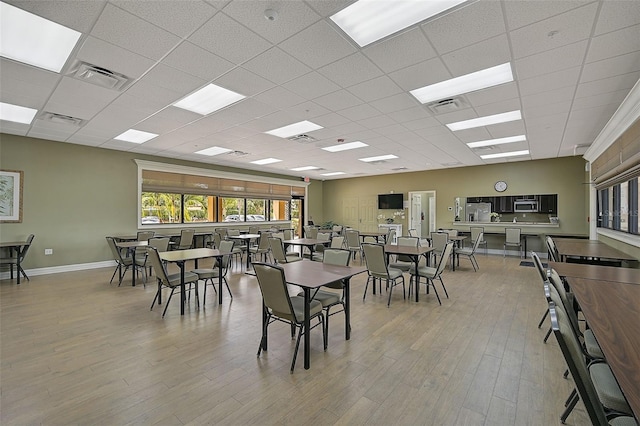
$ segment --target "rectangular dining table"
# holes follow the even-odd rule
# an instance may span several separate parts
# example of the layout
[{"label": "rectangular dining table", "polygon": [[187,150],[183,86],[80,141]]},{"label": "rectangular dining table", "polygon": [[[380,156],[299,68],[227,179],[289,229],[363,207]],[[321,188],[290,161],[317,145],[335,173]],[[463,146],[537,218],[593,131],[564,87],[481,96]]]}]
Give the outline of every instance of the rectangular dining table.
[{"label": "rectangular dining table", "polygon": [[635,284],[640,285],[640,269],[595,265],[577,263],[555,262],[550,261],[547,268],[553,268],[562,277],[569,278],[581,278],[624,283],[629,284]]},{"label": "rectangular dining table", "polygon": [[136,287],[136,275],[135,252],[136,248],[144,247],[148,247],[148,241],[128,240],[119,241],[115,242],[116,247],[126,249],[128,253],[132,260],[132,286]]},{"label": "rectangular dining table", "polygon": [[[219,274],[218,275],[219,281],[218,285],[219,287],[218,292],[219,304],[222,304],[223,282],[223,271],[222,258],[225,255],[216,249],[204,248],[197,248],[195,249],[177,250],[164,252],[160,252],[159,255],[162,260],[178,264],[181,276],[181,315],[184,315],[184,306],[186,301],[184,275],[185,271],[185,263],[189,260],[194,260],[196,270],[198,267],[198,259],[215,257],[218,261]],[[161,303],[161,299],[159,297],[159,303]]]},{"label": "rectangular dining table", "polygon": [[257,239],[262,236],[259,234],[253,234],[247,233],[245,234],[230,236],[227,238],[238,241],[243,241],[245,245],[247,254],[246,259],[246,269],[248,272],[250,265],[250,251],[249,253],[250,242]]},{"label": "rectangular dining table", "polygon": [[637,262],[637,259],[630,255],[606,244],[600,241],[596,240],[569,238],[556,238],[554,241],[561,261],[565,261],[569,257],[577,257],[585,261],[605,259],[620,262],[624,261]]},{"label": "rectangular dining table", "polygon": [[330,240],[324,240],[308,238],[297,238],[299,239],[283,240],[283,244],[286,250],[287,247],[291,245],[297,245],[303,247],[307,247],[310,252],[310,258],[313,258],[314,249],[317,244],[327,245],[330,244]]},{"label": "rectangular dining table", "polygon": [[[364,266],[345,266],[333,265],[321,262],[316,262],[305,259],[303,261],[287,263],[277,265],[283,268],[287,283],[301,287],[304,293],[304,369],[310,369],[310,309],[311,291],[330,283],[337,281],[343,280],[344,285],[345,317],[345,340],[350,340],[351,325],[350,322],[350,278],[367,270]],[[263,349],[267,349],[265,338]]]},{"label": "rectangular dining table", "polygon": [[601,348],[606,360],[621,388],[623,393],[636,417],[640,419],[640,285],[636,285],[610,281],[593,280],[581,278],[569,278],[568,282],[588,324]]},{"label": "rectangular dining table", "polygon": [[0,242],[0,248],[4,248],[9,249],[11,253],[15,253],[16,257],[17,279],[16,284],[20,285],[20,276],[22,272],[21,264],[20,260],[22,252],[26,246],[30,244],[26,241],[15,241],[13,242]]},{"label": "rectangular dining table", "polygon": [[365,237],[372,237],[376,238],[376,242],[380,243],[380,237],[382,237],[384,243],[386,243],[386,238],[387,232],[377,231],[358,231],[360,236],[363,241]]},{"label": "rectangular dining table", "polygon": [[[384,246],[384,250],[387,257],[387,265],[389,262],[389,257],[391,254],[398,255],[405,255],[411,257],[414,262],[416,272],[419,265],[420,257],[433,251],[435,247],[427,246],[419,246],[417,247],[411,246],[393,245],[389,244]],[[419,279],[416,279],[415,285],[416,295],[416,302],[419,302]],[[375,295],[375,283],[374,281],[373,291]],[[427,265],[429,260],[427,256]]]}]

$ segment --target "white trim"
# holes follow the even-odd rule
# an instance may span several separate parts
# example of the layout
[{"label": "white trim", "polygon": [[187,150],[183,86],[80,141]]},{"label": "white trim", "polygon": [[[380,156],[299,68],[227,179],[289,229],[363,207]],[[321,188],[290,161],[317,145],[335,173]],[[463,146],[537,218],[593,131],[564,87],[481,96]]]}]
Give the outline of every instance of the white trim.
[{"label": "white trim", "polygon": [[636,235],[604,228],[597,228],[597,234],[602,235],[629,245],[635,247],[640,248],[640,237]]},{"label": "white trim", "polygon": [[640,80],[634,86],[626,97],[583,156],[588,162],[593,162],[623,134],[640,116]]},{"label": "white trim", "polygon": [[[110,267],[115,267],[116,265],[115,261],[111,260],[109,261],[104,261],[79,264],[65,265],[25,270],[28,276],[37,276],[58,273],[79,271],[83,270],[96,269]],[[0,273],[0,279],[10,279],[10,272]],[[21,282],[27,281],[22,278]],[[14,278],[15,276],[15,270],[14,272]]]}]

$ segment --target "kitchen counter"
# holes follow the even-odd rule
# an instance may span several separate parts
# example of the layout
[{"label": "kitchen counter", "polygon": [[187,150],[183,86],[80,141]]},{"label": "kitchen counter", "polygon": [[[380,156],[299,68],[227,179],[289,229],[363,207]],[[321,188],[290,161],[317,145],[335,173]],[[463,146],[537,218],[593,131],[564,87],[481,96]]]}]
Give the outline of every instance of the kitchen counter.
[{"label": "kitchen counter", "polygon": [[496,228],[500,229],[508,227],[516,227],[549,228],[560,228],[560,223],[540,222],[521,222],[523,221],[513,222],[508,221],[502,222],[481,222],[455,221],[451,224],[456,227],[465,227],[478,226]]}]

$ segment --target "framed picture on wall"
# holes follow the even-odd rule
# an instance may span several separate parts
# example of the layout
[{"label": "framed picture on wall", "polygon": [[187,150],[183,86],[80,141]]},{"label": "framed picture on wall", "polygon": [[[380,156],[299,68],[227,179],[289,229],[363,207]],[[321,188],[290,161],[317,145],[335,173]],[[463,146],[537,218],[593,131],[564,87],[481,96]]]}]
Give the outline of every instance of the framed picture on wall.
[{"label": "framed picture on wall", "polygon": [[4,223],[8,222],[18,223],[22,223],[22,199],[23,181],[24,171],[0,170],[0,222]]}]

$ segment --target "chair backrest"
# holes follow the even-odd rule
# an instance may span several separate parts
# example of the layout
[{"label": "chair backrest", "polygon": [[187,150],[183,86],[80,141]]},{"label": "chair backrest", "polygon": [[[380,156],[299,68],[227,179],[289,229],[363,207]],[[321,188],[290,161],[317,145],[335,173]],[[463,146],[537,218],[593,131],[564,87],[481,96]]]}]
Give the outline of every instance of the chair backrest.
[{"label": "chair backrest", "polygon": [[[419,237],[410,237],[404,236],[397,238],[397,245],[400,246],[419,247]],[[404,255],[398,255],[397,258],[398,261],[407,262],[413,262],[412,256]]]},{"label": "chair backrest", "polygon": [[[317,238],[318,240],[325,241],[330,241],[331,239],[331,233],[323,232],[319,232]],[[321,243],[317,244],[316,243],[314,250],[317,252],[322,252],[326,249],[326,245]]]},{"label": "chair backrest", "polygon": [[286,282],[284,271],[282,268],[276,265],[259,262],[253,263],[265,307],[273,312],[277,312],[279,316],[287,317],[297,322],[302,321],[295,317],[295,312],[292,306]]},{"label": "chair backrest", "polygon": [[521,229],[519,228],[506,228],[505,231],[505,242],[508,244],[520,244],[521,240]]},{"label": "chair backrest", "polygon": [[483,239],[484,232],[480,232],[476,237],[476,238],[474,241],[472,248],[472,253],[476,253],[475,252]]},{"label": "chair backrest", "polygon": [[[484,228],[482,227],[470,227],[471,239],[473,241],[475,241],[479,234],[484,232]],[[481,244],[483,240],[483,238],[481,238]]]},{"label": "chair backrest", "polygon": [[417,230],[415,229],[409,229],[408,231],[408,235],[411,237],[418,237],[417,232]]},{"label": "chair backrest", "polygon": [[268,250],[270,246],[269,242],[269,238],[273,235],[269,232],[264,231],[260,233],[260,237],[258,241],[258,249],[263,250]]},{"label": "chair backrest", "polygon": [[539,257],[536,252],[532,251],[531,254],[534,264],[539,273],[540,276],[543,282],[547,281],[548,277],[547,276],[547,271],[544,267]]},{"label": "chair backrest", "polygon": [[362,245],[367,268],[370,274],[371,275],[388,277],[388,272],[384,250],[383,245],[366,243]]},{"label": "chair backrest", "polygon": [[458,235],[458,231],[454,229],[448,229],[444,231],[450,236],[448,237],[457,237]]},{"label": "chair backrest", "polygon": [[156,276],[159,281],[163,282],[168,285],[169,281],[165,267],[159,256],[158,250],[152,246],[147,246],[147,258],[151,261],[151,265],[155,272]]},{"label": "chair backrest", "polygon": [[546,236],[545,240],[548,250],[548,252],[550,260],[557,262],[559,258],[559,255],[555,243],[551,237],[550,236]]},{"label": "chair backrest", "polygon": [[550,302],[549,307],[549,311],[552,329],[560,347],[574,382],[579,395],[587,411],[592,424],[597,425],[608,425],[608,422],[587,368],[580,343],[572,330],[565,312],[563,308]]},{"label": "chair backrest", "polygon": [[335,249],[343,248],[344,244],[345,237],[343,236],[334,236],[331,241],[330,248]]},{"label": "chair backrest", "polygon": [[227,236],[239,236],[240,234],[240,230],[238,229],[227,229]]},{"label": "chair backrest", "polygon": [[273,237],[269,237],[268,240],[272,255],[276,262],[277,263],[287,263],[286,255],[285,255],[283,243],[281,239]]},{"label": "chair backrest", "polygon": [[223,255],[222,259],[223,273],[226,275],[229,265],[231,258],[231,254],[234,247],[234,241],[228,240],[224,240],[226,241],[221,241],[220,246],[218,249]]},{"label": "chair backrest", "polygon": [[385,237],[385,243],[388,244],[392,244],[395,239],[396,235],[396,230],[393,228],[386,228],[388,229],[387,233]]},{"label": "chair backrest", "polygon": [[214,232],[213,235],[213,243],[215,248],[219,248],[220,246],[220,244],[223,239],[222,235],[218,232]]},{"label": "chair backrest", "polygon": [[20,252],[20,255],[19,255],[21,263],[23,261],[27,253],[27,252],[31,245],[34,238],[34,234],[30,234],[27,239],[25,245]]},{"label": "chair backrest", "polygon": [[453,249],[453,242],[447,242],[444,249],[443,253],[439,261],[434,278],[439,277],[437,276],[441,275],[445,268],[449,258]]},{"label": "chair backrest", "polygon": [[184,229],[182,230],[181,231],[180,240],[177,248],[180,250],[188,249],[192,247],[195,230],[191,229]]},{"label": "chair backrest", "polygon": [[340,249],[335,249],[327,248],[324,252],[323,263],[334,265],[344,266],[348,266],[350,261],[351,255],[350,250]]},{"label": "chair backrest", "polygon": [[448,235],[447,233],[437,232],[432,232],[431,235],[431,239],[432,247],[434,247],[434,251],[441,253],[443,252],[448,241]]},{"label": "chair backrest", "polygon": [[360,240],[359,231],[355,230],[347,230],[345,233],[347,244],[347,245],[350,249],[353,248],[359,248],[360,246]]},{"label": "chair backrest", "polygon": [[121,252],[120,252],[119,248],[115,245],[115,241],[113,237],[107,236],[106,239],[111,250],[113,256],[116,261],[120,263],[123,261]]},{"label": "chair backrest", "polygon": [[156,248],[158,252],[163,252],[168,250],[169,243],[170,239],[169,237],[153,237],[148,240],[149,247],[150,246]]},{"label": "chair backrest", "polygon": [[305,232],[305,236],[306,238],[315,239],[317,238],[318,230],[318,228],[314,226],[308,226],[304,227]]},{"label": "chair backrest", "polygon": [[155,231],[138,231],[137,234],[137,241],[147,241],[155,235]]},{"label": "chair backrest", "polygon": [[284,232],[283,232],[277,231],[279,232],[274,232],[270,235],[275,238],[279,238],[280,240],[284,240]]},{"label": "chair backrest", "polygon": [[294,229],[288,228],[282,231],[284,235],[284,240],[290,240],[294,239],[294,235],[293,230]]},{"label": "chair backrest", "polygon": [[249,234],[258,234],[259,230],[259,227],[257,226],[249,226],[248,231]]},{"label": "chair backrest", "polygon": [[333,225],[332,229],[332,233],[335,235],[339,235],[342,233],[343,227],[342,225]]},{"label": "chair backrest", "polygon": [[215,228],[214,231],[214,232],[219,233],[222,239],[226,239],[227,235],[227,228]]},{"label": "chair backrest", "polygon": [[371,236],[365,236],[363,240],[364,243],[377,243],[377,241],[375,237]]}]

